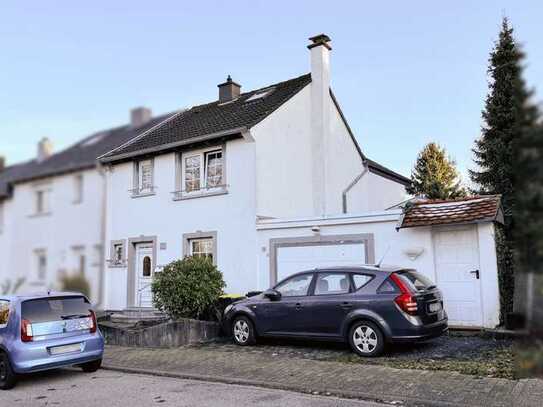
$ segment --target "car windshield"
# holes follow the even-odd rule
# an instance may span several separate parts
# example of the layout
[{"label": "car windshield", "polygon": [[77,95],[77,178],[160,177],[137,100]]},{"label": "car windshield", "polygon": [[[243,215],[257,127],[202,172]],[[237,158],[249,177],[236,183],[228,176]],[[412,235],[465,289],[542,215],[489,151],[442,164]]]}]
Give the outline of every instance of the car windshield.
[{"label": "car windshield", "polygon": [[435,287],[435,285],[430,279],[423,275],[413,270],[406,270],[401,272],[397,273],[397,276],[414,292],[420,291],[424,291]]},{"label": "car windshield", "polygon": [[31,323],[40,323],[68,319],[83,318],[89,316],[91,309],[91,305],[85,297],[79,296],[74,296],[70,297],[61,297],[37,299],[24,301],[21,305],[22,319],[29,321]]}]

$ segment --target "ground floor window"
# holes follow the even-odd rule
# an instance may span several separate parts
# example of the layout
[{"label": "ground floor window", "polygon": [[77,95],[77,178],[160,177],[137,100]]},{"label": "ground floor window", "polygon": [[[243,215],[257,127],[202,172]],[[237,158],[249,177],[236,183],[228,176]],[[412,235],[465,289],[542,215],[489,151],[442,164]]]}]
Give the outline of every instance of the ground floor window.
[{"label": "ground floor window", "polygon": [[199,233],[183,234],[184,246],[183,244],[184,249],[183,256],[194,256],[208,258],[216,265],[217,247],[217,232],[197,232]]}]

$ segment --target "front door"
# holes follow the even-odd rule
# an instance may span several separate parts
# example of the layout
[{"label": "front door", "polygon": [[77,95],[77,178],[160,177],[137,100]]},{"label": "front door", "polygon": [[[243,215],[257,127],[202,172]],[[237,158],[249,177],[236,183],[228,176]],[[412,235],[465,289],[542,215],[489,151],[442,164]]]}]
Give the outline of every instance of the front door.
[{"label": "front door", "polygon": [[141,243],[136,245],[136,264],[135,271],[136,269],[135,299],[137,307],[152,307],[152,298],[151,285],[153,274],[153,249],[152,244],[146,243]]},{"label": "front door", "polygon": [[437,279],[436,283],[443,293],[445,310],[448,315],[450,326],[468,326],[479,327],[483,325],[483,321],[481,297],[481,276],[479,268],[479,258],[478,239],[475,225],[448,229],[435,229],[433,233]]}]

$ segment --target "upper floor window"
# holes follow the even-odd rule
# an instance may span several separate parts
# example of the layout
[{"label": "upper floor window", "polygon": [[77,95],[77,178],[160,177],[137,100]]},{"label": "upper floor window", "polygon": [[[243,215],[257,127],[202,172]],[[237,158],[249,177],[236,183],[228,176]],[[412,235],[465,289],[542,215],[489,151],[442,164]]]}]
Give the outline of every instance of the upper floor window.
[{"label": "upper floor window", "polygon": [[134,170],[132,195],[135,196],[148,195],[154,192],[154,159],[148,159],[146,160],[141,160],[134,163]]},{"label": "upper floor window", "polygon": [[82,202],[83,200],[83,174],[79,174],[74,177],[74,201],[73,199],[74,204],[78,204]]},{"label": "upper floor window", "polygon": [[225,192],[224,147],[215,148],[191,152],[182,153],[180,161],[180,170],[181,176],[177,186],[176,195],[194,196]]},{"label": "upper floor window", "polygon": [[34,213],[37,215],[46,214],[50,212],[50,189],[46,188],[37,188],[34,192]]}]

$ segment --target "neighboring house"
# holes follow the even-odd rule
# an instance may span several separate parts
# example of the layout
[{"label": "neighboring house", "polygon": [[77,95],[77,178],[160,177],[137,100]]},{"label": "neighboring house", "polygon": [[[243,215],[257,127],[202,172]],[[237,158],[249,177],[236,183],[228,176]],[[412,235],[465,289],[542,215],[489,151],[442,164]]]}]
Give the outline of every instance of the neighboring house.
[{"label": "neighboring house", "polygon": [[47,138],[39,141],[36,159],[27,162],[6,167],[0,161],[0,259],[0,283],[25,278],[25,284],[20,291],[38,291],[51,288],[59,288],[59,278],[66,274],[83,273],[90,283],[92,300],[98,304],[102,301],[103,249],[105,229],[105,211],[104,179],[102,171],[97,164],[96,157],[127,141],[165,119],[168,115],[152,118],[150,110],[145,108],[133,109],[130,124],[90,135],[74,145],[54,154],[52,144]]},{"label": "neighboring house", "polygon": [[[230,293],[241,293],[269,286],[271,280],[258,271],[258,243],[257,220],[278,218],[326,217],[335,214],[382,210],[405,199],[408,179],[368,159],[361,151],[330,88],[329,38],[323,35],[311,38],[311,73],[241,94],[240,86],[229,77],[219,88],[218,100],[183,111],[99,158],[105,168],[107,183],[107,220],[106,239],[110,245],[106,277],[106,308],[115,309],[152,305],[150,283],[157,267],[187,255],[199,255],[211,258],[223,273]],[[369,260],[356,256],[359,261]]]}]

